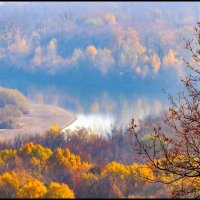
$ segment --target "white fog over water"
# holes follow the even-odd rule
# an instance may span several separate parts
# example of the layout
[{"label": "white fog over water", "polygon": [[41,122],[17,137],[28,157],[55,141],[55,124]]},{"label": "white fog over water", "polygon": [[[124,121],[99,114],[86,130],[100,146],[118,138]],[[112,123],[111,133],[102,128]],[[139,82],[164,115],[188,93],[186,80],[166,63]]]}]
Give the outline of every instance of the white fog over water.
[{"label": "white fog over water", "polygon": [[166,108],[166,106],[162,105],[161,101],[155,100],[151,102],[148,102],[147,99],[139,99],[131,103],[125,102],[124,102],[120,110],[120,112],[117,117],[117,115],[113,113],[87,113],[89,114],[78,113],[76,114],[77,120],[73,122],[70,126],[66,127],[63,131],[68,130],[73,130],[78,129],[82,127],[86,128],[101,134],[105,134],[106,132],[110,133],[111,132],[113,127],[123,128],[127,128],[132,118],[134,117],[135,121],[138,122],[146,117],[151,116],[149,115],[156,117],[160,115]]}]

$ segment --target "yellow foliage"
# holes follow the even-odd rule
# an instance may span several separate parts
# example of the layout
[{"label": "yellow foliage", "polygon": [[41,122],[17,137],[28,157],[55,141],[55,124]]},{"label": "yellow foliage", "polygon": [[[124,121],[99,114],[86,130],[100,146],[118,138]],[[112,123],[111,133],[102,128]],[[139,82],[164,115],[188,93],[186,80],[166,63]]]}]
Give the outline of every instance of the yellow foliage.
[{"label": "yellow foliage", "polygon": [[27,48],[27,42],[24,38],[20,40],[22,41],[19,42],[19,51],[23,53],[26,52]]},{"label": "yellow foliage", "polygon": [[34,179],[36,180],[32,180],[28,182],[21,188],[19,190],[17,194],[17,198],[43,198],[45,195],[47,191],[45,186],[44,185],[41,181]]},{"label": "yellow foliage", "polygon": [[27,53],[29,48],[28,45],[27,40],[24,38],[19,37],[16,42],[11,44],[8,48],[10,52],[15,53]]},{"label": "yellow foliage", "polygon": [[128,166],[125,166],[122,164],[114,161],[110,163],[106,165],[106,166],[102,171],[101,175],[104,176],[118,177],[123,180],[128,177],[130,173],[128,169]]},{"label": "yellow foliage", "polygon": [[21,171],[16,171],[17,177],[19,177],[20,184],[20,188],[21,188],[26,184],[31,181],[34,181],[36,179],[34,177],[25,170],[19,170]]},{"label": "yellow foliage", "polygon": [[160,63],[160,59],[157,54],[154,53],[152,57],[152,63],[153,69],[155,74],[159,71],[161,62]]},{"label": "yellow foliage", "polygon": [[129,178],[136,178],[137,180],[141,180],[145,182],[152,182],[149,180],[155,180],[154,174],[152,170],[149,166],[135,163],[131,164],[133,165],[126,166],[120,163],[114,161],[110,163],[106,165],[106,166],[102,171],[102,176],[108,175],[112,177],[118,177],[123,180]]},{"label": "yellow foliage", "polygon": [[185,185],[189,187],[191,187],[195,189],[196,188],[200,188],[200,177],[190,177],[192,178],[187,178],[185,181]]},{"label": "yellow foliage", "polygon": [[161,180],[167,183],[168,182],[169,182],[173,181],[175,182],[171,183],[173,184],[170,184],[170,189],[172,190],[176,189],[174,190],[181,190],[183,187],[187,189],[187,188],[194,189],[194,190],[198,188],[200,188],[200,178],[198,177],[186,177],[179,179],[176,180],[177,181],[174,181],[175,179],[178,178],[174,175],[170,173],[167,174],[163,173],[158,177],[158,180]]},{"label": "yellow foliage", "polygon": [[146,52],[146,48],[144,46],[140,46],[138,50],[139,52],[139,54],[144,54]]},{"label": "yellow foliage", "polygon": [[179,64],[179,60],[175,58],[175,54],[173,50],[171,49],[170,49],[167,54],[167,55],[164,56],[163,61],[163,66],[165,67],[169,67],[170,66]]},{"label": "yellow foliage", "polygon": [[11,160],[9,159],[14,159],[16,157],[17,153],[17,151],[16,150],[6,149],[5,150],[1,150],[0,153],[0,164],[2,159],[2,161],[4,161]]},{"label": "yellow foliage", "polygon": [[82,162],[82,165],[80,167],[85,170],[87,171],[88,170],[92,167],[94,166],[94,164],[86,162]]},{"label": "yellow foliage", "polygon": [[56,54],[56,50],[57,40],[54,38],[49,42],[48,47],[48,51],[50,55],[51,56],[55,56]]},{"label": "yellow foliage", "polygon": [[70,189],[67,184],[62,184],[64,183],[60,184],[55,182],[51,182],[47,189],[47,192],[45,197],[48,198],[75,198],[74,195],[74,194],[73,190]]},{"label": "yellow foliage", "polygon": [[106,14],[105,16],[105,20],[109,23],[112,24],[116,24],[116,19],[114,15],[109,13],[110,14]]},{"label": "yellow foliage", "polygon": [[35,145],[31,142],[30,142],[26,144],[21,148],[20,147],[19,152],[22,156],[27,157],[25,156],[35,157],[43,161],[46,161],[52,154],[52,153],[51,149],[47,148],[44,147],[39,144],[37,145]]},{"label": "yellow foliage", "polygon": [[33,142],[30,142],[26,144],[21,148],[20,147],[19,152],[24,154],[25,155],[30,155],[32,153],[34,146]]},{"label": "yellow foliage", "polygon": [[91,168],[92,164],[85,162],[81,162],[80,156],[74,154],[70,152],[70,150],[68,148],[64,149],[58,148],[54,151],[53,158],[53,164],[55,164],[61,167],[70,169],[71,170],[75,169],[80,168],[84,170],[87,170]]},{"label": "yellow foliage", "polygon": [[97,50],[95,46],[91,45],[89,45],[86,50],[89,56],[90,56],[94,59],[95,58],[97,54]]},{"label": "yellow foliage", "polygon": [[143,63],[147,63],[149,61],[149,57],[148,56],[144,54],[142,57],[142,61]]},{"label": "yellow foliage", "polygon": [[0,167],[2,165],[4,161],[3,160],[0,156]]},{"label": "yellow foliage", "polygon": [[72,154],[68,148],[65,149],[57,148],[54,153],[53,157],[55,158],[59,165],[63,167],[70,168],[76,167],[80,165],[81,165],[80,157],[73,154],[73,152]]},{"label": "yellow foliage", "polygon": [[174,176],[173,178],[173,174],[168,174],[170,173],[166,174],[165,172],[162,172],[161,175],[160,174],[157,178],[157,180],[161,180],[163,182],[167,183],[173,180]]},{"label": "yellow foliage", "polygon": [[50,132],[53,134],[57,135],[60,131],[60,128],[58,124],[56,123],[54,123],[50,128]]},{"label": "yellow foliage", "polygon": [[81,177],[84,182],[93,182],[98,180],[98,176],[92,173],[83,173],[82,172]]},{"label": "yellow foliage", "polygon": [[14,198],[16,194],[19,187],[19,180],[15,172],[12,172],[10,173],[7,172],[5,173],[4,174],[0,176],[0,197],[9,198]]},{"label": "yellow foliage", "polygon": [[30,161],[30,164],[34,166],[38,166],[40,164],[40,160],[35,157],[32,157]]},{"label": "yellow foliage", "polygon": [[147,183],[152,181],[155,180],[155,177],[153,172],[150,166],[143,164],[145,165],[134,163],[133,164],[129,166],[130,173],[136,177],[136,178],[141,180]]}]

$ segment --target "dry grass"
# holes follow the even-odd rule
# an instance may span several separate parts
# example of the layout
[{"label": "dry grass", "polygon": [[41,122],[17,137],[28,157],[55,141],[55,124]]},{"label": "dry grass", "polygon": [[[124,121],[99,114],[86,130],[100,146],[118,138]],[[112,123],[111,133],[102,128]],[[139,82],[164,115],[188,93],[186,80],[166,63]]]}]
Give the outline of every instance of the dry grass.
[{"label": "dry grass", "polygon": [[49,105],[44,105],[29,103],[29,114],[26,114],[17,121],[17,128],[11,129],[0,129],[0,140],[11,139],[15,137],[16,135],[21,134],[42,134],[47,130],[50,128],[53,123],[57,123],[60,127],[62,129],[68,126],[76,120],[76,118],[74,114],[64,109],[55,106]]}]

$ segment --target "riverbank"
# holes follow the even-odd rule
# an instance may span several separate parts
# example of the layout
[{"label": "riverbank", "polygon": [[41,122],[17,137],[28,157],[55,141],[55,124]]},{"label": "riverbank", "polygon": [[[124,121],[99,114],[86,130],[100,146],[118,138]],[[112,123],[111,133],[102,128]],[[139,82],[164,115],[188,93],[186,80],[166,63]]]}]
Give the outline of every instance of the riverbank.
[{"label": "riverbank", "polygon": [[70,125],[76,120],[76,116],[72,113],[62,108],[56,106],[39,104],[29,103],[29,114],[25,115],[18,120],[17,123],[17,127],[12,129],[0,129],[0,141],[5,140],[12,139],[16,137],[16,136],[23,135],[43,134],[53,125],[51,124],[57,123],[62,130]]}]

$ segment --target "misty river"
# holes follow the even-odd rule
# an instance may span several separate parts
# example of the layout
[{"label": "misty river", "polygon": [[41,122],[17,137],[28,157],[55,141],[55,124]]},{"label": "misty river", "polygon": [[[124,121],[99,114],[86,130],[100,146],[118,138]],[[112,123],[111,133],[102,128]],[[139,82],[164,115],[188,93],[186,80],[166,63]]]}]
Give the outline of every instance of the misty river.
[{"label": "misty river", "polygon": [[71,82],[67,79],[60,82],[56,82],[56,78],[46,82],[37,82],[28,78],[20,79],[11,77],[13,78],[6,79],[1,78],[1,85],[4,87],[13,88],[17,89],[27,96],[30,101],[35,103],[56,105],[72,112],[76,115],[77,119],[74,123],[70,125],[67,129],[74,129],[77,127],[84,127],[99,131],[100,132],[110,131],[114,125],[125,128],[127,127],[131,119],[134,117],[136,121],[143,119],[148,116],[158,116],[168,107],[169,103],[167,96],[161,89],[166,89],[167,92],[171,94],[176,93],[180,87],[180,81],[176,78],[172,79],[168,79],[164,82],[158,78],[150,81],[146,79],[140,80],[136,80],[132,79],[127,82],[127,79],[123,78],[119,81],[113,80],[115,81],[110,80],[103,84],[103,81],[86,81],[82,80]]}]

